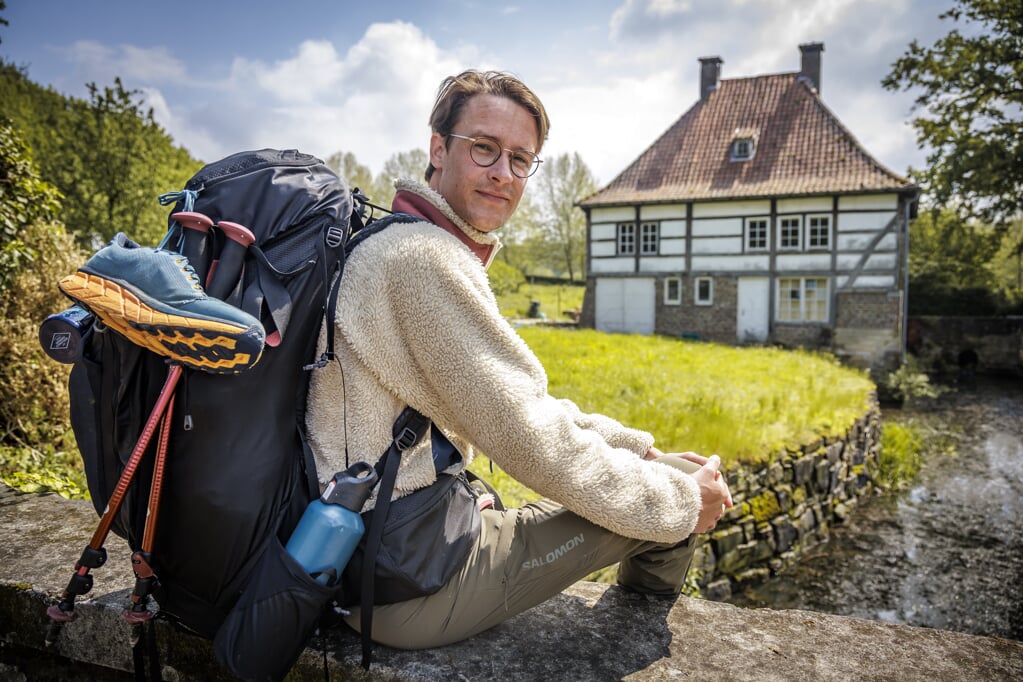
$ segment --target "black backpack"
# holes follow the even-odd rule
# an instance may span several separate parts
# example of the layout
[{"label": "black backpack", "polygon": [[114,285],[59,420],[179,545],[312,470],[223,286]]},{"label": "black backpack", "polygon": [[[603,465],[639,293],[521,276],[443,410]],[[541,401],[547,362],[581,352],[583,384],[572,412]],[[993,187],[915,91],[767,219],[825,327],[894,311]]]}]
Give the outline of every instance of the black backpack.
[{"label": "black backpack", "polygon": [[[389,216],[363,228],[363,212],[342,180],[320,160],[296,151],[263,150],[236,154],[202,168],[181,191],[160,198],[176,211],[190,211],[248,227],[256,239],[246,252],[241,283],[224,298],[262,321],[268,342],[257,364],[233,376],[184,370],[175,393],[152,556],[143,556],[141,575],[136,557],[137,592],[151,593],[160,606],[160,616],[202,637],[216,638],[217,658],[236,675],[282,677],[297,657],[326,605],[337,596],[337,588],[320,585],[287,561],[283,547],[309,502],[320,493],[316,473],[305,431],[305,404],[310,372],[332,359],[334,324],[328,324],[328,350],[317,359],[316,344],[325,315],[333,320],[333,302],[353,230],[367,234],[408,216]],[[167,360],[114,333],[90,332],[69,379],[72,421],[96,511],[103,514],[168,376]],[[274,623],[280,634],[276,651],[246,651],[245,633],[221,627],[246,587],[261,580],[285,584],[284,594],[257,616]],[[126,539],[137,555],[142,544],[156,444],[154,437],[108,527]],[[88,569],[102,564],[106,556],[88,546],[60,605],[49,610],[56,626],[73,617],[73,599],[91,586]],[[186,230],[173,218],[162,248],[179,249]],[[419,438],[430,422],[418,421],[413,429]]]}]

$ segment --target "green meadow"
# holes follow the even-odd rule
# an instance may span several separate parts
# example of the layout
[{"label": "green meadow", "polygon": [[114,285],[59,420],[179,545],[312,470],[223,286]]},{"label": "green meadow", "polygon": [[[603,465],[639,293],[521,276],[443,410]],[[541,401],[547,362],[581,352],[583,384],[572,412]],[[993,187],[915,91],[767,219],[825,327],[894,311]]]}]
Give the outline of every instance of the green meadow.
[{"label": "green meadow", "polygon": [[[601,413],[655,435],[657,447],[666,452],[693,451],[706,455],[719,454],[726,468],[766,461],[785,449],[812,443],[823,437],[842,435],[867,410],[875,387],[866,374],[841,365],[827,354],[765,347],[742,348],[663,337],[603,333],[587,329],[520,326],[518,332],[542,362],[548,373],[550,394],[573,401],[584,411]],[[482,457],[472,467],[495,484],[508,504],[535,499],[535,494],[522,488]]]}]

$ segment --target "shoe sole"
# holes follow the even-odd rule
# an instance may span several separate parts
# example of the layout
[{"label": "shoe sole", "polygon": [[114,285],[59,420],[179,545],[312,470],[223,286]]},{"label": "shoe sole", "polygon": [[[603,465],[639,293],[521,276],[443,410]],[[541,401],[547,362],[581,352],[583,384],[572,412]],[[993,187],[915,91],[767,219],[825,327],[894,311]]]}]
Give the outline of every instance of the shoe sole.
[{"label": "shoe sole", "polygon": [[253,329],[218,321],[165,312],[155,308],[153,303],[120,282],[80,270],[61,280],[58,285],[61,291],[93,312],[109,327],[120,333],[133,343],[192,368],[215,374],[239,373],[257,363],[263,348],[262,340],[253,333]]}]

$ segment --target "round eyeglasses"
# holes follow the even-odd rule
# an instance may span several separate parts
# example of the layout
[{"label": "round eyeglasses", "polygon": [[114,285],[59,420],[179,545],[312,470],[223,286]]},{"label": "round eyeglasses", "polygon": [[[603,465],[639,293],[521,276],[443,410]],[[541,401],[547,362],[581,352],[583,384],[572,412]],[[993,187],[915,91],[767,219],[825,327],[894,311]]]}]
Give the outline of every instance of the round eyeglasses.
[{"label": "round eyeglasses", "polygon": [[471,159],[480,167],[489,167],[495,164],[500,158],[503,151],[508,151],[511,171],[514,175],[522,179],[526,179],[535,173],[542,161],[536,154],[525,150],[514,150],[503,148],[497,140],[486,136],[472,137],[451,133],[447,136],[468,141],[470,145],[469,150]]}]

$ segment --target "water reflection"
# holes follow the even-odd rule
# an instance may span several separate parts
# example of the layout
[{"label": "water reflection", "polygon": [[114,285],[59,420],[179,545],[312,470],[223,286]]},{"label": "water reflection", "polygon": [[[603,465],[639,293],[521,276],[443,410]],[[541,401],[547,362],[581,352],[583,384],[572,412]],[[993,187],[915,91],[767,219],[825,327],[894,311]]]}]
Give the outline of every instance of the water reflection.
[{"label": "water reflection", "polygon": [[955,455],[942,452],[928,458],[915,485],[897,494],[872,497],[861,502],[845,525],[833,527],[829,542],[812,550],[805,559],[770,581],[728,600],[742,606],[802,609],[1023,640],[1023,381],[982,380],[974,387],[949,394],[921,408],[883,411],[884,420],[916,419],[934,430],[934,438],[952,441]]}]

